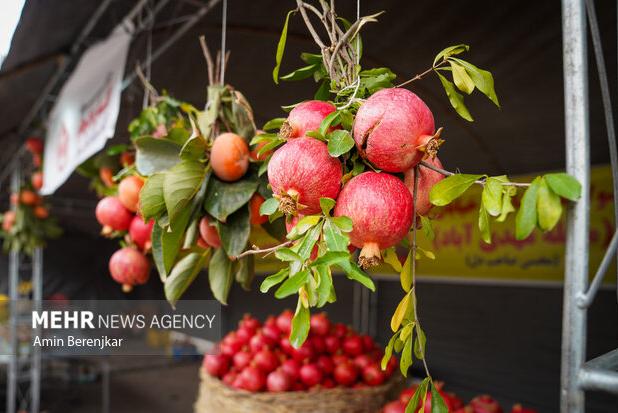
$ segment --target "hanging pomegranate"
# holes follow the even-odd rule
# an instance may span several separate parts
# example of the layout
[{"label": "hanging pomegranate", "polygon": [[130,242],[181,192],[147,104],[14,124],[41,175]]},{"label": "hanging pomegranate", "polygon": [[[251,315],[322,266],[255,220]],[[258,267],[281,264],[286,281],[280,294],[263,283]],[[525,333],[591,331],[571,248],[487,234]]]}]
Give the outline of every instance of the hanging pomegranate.
[{"label": "hanging pomegranate", "polygon": [[328,115],[336,110],[335,106],[328,102],[317,100],[310,100],[299,104],[292,109],[287,119],[281,127],[279,135],[285,139],[289,139],[301,137],[305,137],[307,132],[319,129],[321,123]]},{"label": "hanging pomegranate", "polygon": [[[417,190],[415,210],[418,215],[426,215],[431,210],[432,206],[430,199],[430,192],[432,187],[443,179],[444,179],[444,175],[423,166],[418,167],[419,175],[417,186]],[[415,168],[412,168],[405,172],[404,179],[405,184],[408,188],[413,196],[415,173]],[[439,159],[436,157],[434,158],[427,158],[426,162],[438,168],[442,169],[443,167]]]},{"label": "hanging pomegranate", "polygon": [[109,270],[113,279],[117,282],[121,284],[124,292],[130,292],[133,286],[145,284],[148,280],[150,272],[150,264],[147,258],[134,248],[126,247],[115,252],[110,259],[109,264]]},{"label": "hanging pomegranate", "polygon": [[95,212],[96,217],[98,221],[102,226],[111,228],[112,230],[119,231],[124,231],[128,230],[133,218],[133,214],[128,210],[124,206],[117,197],[108,196],[100,200],[97,205]]}]

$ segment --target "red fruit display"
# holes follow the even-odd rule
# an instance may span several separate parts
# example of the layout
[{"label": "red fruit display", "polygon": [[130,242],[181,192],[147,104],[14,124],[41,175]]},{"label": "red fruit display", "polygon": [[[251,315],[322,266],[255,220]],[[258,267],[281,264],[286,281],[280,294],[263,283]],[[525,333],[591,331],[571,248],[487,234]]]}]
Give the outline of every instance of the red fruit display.
[{"label": "red fruit display", "polygon": [[266,385],[269,392],[284,392],[290,390],[292,384],[292,380],[283,370],[279,369],[270,373],[267,377]]},{"label": "red fruit display", "polygon": [[151,235],[154,222],[151,218],[146,224],[141,216],[137,215],[132,219],[129,229],[129,234],[134,243],[142,250],[150,248],[151,240]]},{"label": "red fruit display", "polygon": [[265,387],[266,383],[266,378],[263,372],[259,369],[255,367],[249,366],[242,370],[238,377],[239,381],[240,388],[252,392],[257,392],[261,390]]},{"label": "red fruit display", "polygon": [[360,356],[363,352],[363,343],[361,337],[356,335],[351,335],[344,338],[342,344],[342,348],[345,353],[351,356]]},{"label": "red fruit display", "polygon": [[145,284],[148,280],[150,272],[150,264],[147,258],[141,252],[129,247],[125,247],[115,252],[110,259],[109,264],[109,270],[113,279],[123,285],[123,291],[127,292],[131,290],[133,286],[138,285]]},{"label": "red fruit display", "polygon": [[[443,179],[444,179],[444,175],[422,166],[419,169],[419,175],[417,187],[416,206],[415,210],[418,215],[426,215],[431,210],[432,206],[430,199],[430,192],[432,187]],[[413,195],[415,175],[415,169],[412,168],[405,172],[404,179],[405,184]],[[428,158],[426,162],[438,168],[444,168],[439,160],[436,156],[435,158]]]},{"label": "red fruit display", "polygon": [[321,123],[328,115],[336,110],[335,106],[328,102],[316,100],[312,100],[303,102],[295,106],[289,114],[288,118],[283,124],[280,131],[280,136],[285,139],[305,137],[307,132],[319,129]]},{"label": "red fruit display", "polygon": [[137,176],[128,176],[121,181],[118,187],[118,198],[125,207],[132,212],[137,212],[139,204],[139,195],[140,191],[144,184],[143,179]]},{"label": "red fruit display", "polygon": [[392,401],[384,406],[382,410],[382,413],[405,413],[406,407],[406,405],[398,401]]},{"label": "red fruit display", "polygon": [[342,174],[342,165],[337,159],[330,156],[325,143],[313,138],[299,138],[288,141],[273,154],[268,166],[268,179],[275,196],[279,198],[279,207],[282,212],[293,215],[301,213],[306,215],[316,213],[321,210],[319,202],[320,198],[325,197],[336,199],[340,190]]},{"label": "red fruit display", "polygon": [[474,413],[502,413],[503,411],[501,407],[495,399],[488,395],[480,395],[471,400],[469,404],[472,408]]},{"label": "red fruit display", "polygon": [[310,321],[310,333],[320,336],[325,336],[330,330],[330,321],[325,313],[320,313],[311,316]]},{"label": "red fruit display", "polygon": [[336,365],[333,374],[335,381],[339,384],[345,386],[349,386],[353,385],[356,381],[358,376],[358,372],[356,368],[353,363],[349,362],[344,362]]},{"label": "red fruit display", "polygon": [[356,145],[361,155],[378,168],[388,172],[404,172],[417,164],[426,153],[434,157],[441,142],[438,136],[434,136],[435,127],[433,115],[427,106],[418,96],[406,89],[398,88],[389,88],[377,92],[367,99],[358,110],[354,123],[353,132]]},{"label": "red fruit display", "polygon": [[43,176],[42,172],[38,171],[32,174],[31,179],[31,183],[34,189],[38,191],[42,188],[43,184]]},{"label": "red fruit display", "polygon": [[252,354],[247,351],[241,351],[233,355],[233,363],[234,367],[238,370],[242,370],[250,364],[252,359]]},{"label": "red fruit display", "polygon": [[249,148],[245,140],[240,136],[233,133],[223,133],[214,140],[210,155],[210,163],[214,173],[220,180],[231,182],[240,179],[247,171],[249,164]]},{"label": "red fruit display", "polygon": [[306,364],[301,367],[300,372],[300,378],[303,383],[309,388],[313,387],[321,382],[323,377],[323,373],[317,365],[313,364]]},{"label": "red fruit display", "polygon": [[207,355],[204,357],[203,364],[204,369],[212,376],[221,377],[227,373],[229,368],[229,360],[225,356],[221,354],[215,355]]},{"label": "red fruit display", "polygon": [[275,355],[271,350],[267,349],[263,349],[254,356],[253,361],[256,367],[261,368],[259,369],[266,373],[269,373],[275,370],[279,365],[279,361]]},{"label": "red fruit display", "polygon": [[354,229],[350,233],[351,244],[361,249],[359,260],[359,264],[365,268],[378,264],[381,259],[380,251],[395,245],[401,241],[409,231],[412,221],[412,196],[402,181],[394,176],[385,173],[365,172],[353,178],[345,185],[338,198],[334,213],[335,216],[348,216],[352,221]]},{"label": "red fruit display", "polygon": [[210,246],[214,248],[217,248],[221,246],[221,241],[217,230],[214,225],[210,225],[207,217],[203,217],[200,222],[199,226],[199,230],[201,238]]},{"label": "red fruit display", "polygon": [[117,197],[108,196],[100,200],[97,205],[95,212],[96,217],[98,221],[102,226],[111,228],[113,230],[120,231],[124,231],[128,230],[133,219],[133,215],[130,211],[126,209]]}]

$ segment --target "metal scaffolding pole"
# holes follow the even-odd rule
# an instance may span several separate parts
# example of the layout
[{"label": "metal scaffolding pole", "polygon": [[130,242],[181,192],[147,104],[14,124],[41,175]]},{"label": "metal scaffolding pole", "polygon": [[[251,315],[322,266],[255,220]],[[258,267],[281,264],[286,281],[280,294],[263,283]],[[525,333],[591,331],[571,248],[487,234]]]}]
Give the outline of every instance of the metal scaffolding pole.
[{"label": "metal scaffolding pole", "polygon": [[585,361],[586,349],[586,309],[577,305],[578,297],[586,292],[588,275],[589,194],[590,178],[589,144],[588,93],[588,79],[586,33],[586,17],[584,0],[562,0],[563,60],[564,74],[565,119],[566,167],[568,173],[575,177],[582,185],[582,196],[578,202],[569,206],[567,217],[567,229],[563,313],[561,388],[561,413],[580,413],[584,411],[585,403],[584,393],[578,382],[579,373]]}]

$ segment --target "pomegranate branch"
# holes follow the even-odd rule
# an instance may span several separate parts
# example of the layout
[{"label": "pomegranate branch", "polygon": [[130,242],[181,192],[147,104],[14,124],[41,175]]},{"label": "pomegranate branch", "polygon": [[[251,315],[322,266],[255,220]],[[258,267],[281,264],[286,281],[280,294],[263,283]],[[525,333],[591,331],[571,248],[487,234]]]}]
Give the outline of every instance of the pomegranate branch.
[{"label": "pomegranate branch", "polygon": [[267,255],[281,248],[287,247],[294,242],[291,240],[282,243],[269,248],[261,249],[254,244],[251,249],[244,252],[236,256],[231,257],[229,258],[233,260],[237,260],[246,256],[259,254],[263,254]]},{"label": "pomegranate branch", "polygon": [[[420,165],[424,167],[439,173],[445,176],[449,176],[456,175],[456,173],[437,167],[425,161],[420,161]],[[512,182],[500,182],[504,186],[526,187],[530,187],[530,183]],[[485,185],[485,179],[481,179],[473,182],[482,186]]]},{"label": "pomegranate branch", "polygon": [[421,79],[443,65],[447,62],[446,60],[442,60],[441,62],[431,67],[425,71],[397,85],[396,87],[402,87],[407,85],[413,82]]}]

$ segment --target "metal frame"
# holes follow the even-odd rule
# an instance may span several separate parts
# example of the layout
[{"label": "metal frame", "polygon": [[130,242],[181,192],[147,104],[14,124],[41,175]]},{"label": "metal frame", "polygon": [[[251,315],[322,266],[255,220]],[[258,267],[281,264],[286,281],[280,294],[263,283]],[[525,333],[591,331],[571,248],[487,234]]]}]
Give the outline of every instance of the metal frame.
[{"label": "metal frame", "polygon": [[567,240],[566,249],[563,314],[561,389],[561,413],[581,413],[585,410],[585,390],[601,390],[618,394],[618,349],[586,362],[587,310],[592,303],[618,247],[618,231],[614,236],[604,257],[588,288],[588,253],[590,178],[588,81],[586,17],[589,21],[602,94],[611,159],[614,190],[614,205],[618,226],[618,160],[610,95],[599,30],[593,0],[562,0],[564,88],[565,100],[565,134],[567,171],[582,183],[582,195],[579,201],[569,207],[567,219]]}]

